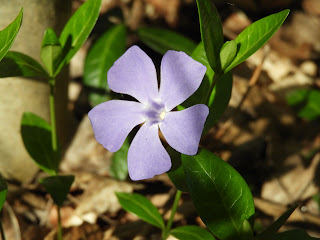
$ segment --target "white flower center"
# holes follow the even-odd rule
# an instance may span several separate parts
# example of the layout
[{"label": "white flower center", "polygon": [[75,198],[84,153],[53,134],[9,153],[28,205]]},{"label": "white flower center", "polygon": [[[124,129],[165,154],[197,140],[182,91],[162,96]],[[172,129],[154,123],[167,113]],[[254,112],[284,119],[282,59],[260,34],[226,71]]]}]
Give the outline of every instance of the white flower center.
[{"label": "white flower center", "polygon": [[166,112],[164,111],[162,111],[159,115],[159,117],[161,121],[164,120],[165,116],[166,116]]}]

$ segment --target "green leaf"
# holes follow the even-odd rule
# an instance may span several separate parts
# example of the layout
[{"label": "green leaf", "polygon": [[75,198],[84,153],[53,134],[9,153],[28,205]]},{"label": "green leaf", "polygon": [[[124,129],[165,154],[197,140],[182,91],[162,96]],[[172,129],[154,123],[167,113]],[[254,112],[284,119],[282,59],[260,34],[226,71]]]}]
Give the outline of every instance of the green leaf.
[{"label": "green leaf", "polygon": [[49,123],[45,120],[34,114],[26,111],[23,115],[21,122],[21,132],[24,145],[29,154],[32,158],[38,165],[41,169],[51,175],[55,175],[58,169],[59,164],[60,160],[60,148],[56,153],[52,148],[51,131],[51,127]]},{"label": "green leaf", "polygon": [[0,212],[2,208],[6,199],[7,192],[8,190],[6,181],[0,177]]},{"label": "green leaf", "polygon": [[0,63],[0,76],[1,78],[10,77],[20,76],[27,77],[33,77],[48,78],[48,74],[44,69],[37,61],[30,57],[24,54],[19,52],[9,51]]},{"label": "green leaf", "polygon": [[320,92],[319,90],[311,89],[299,89],[290,93],[286,96],[287,102],[294,110],[298,113],[299,117],[309,120],[314,120],[320,116]]},{"label": "green leaf", "polygon": [[162,217],[155,206],[146,198],[144,196],[137,194],[130,194],[117,192],[116,195],[122,207],[127,211],[133,213],[143,220],[163,230],[165,229],[164,222],[162,218]]},{"label": "green leaf", "polygon": [[230,64],[235,57],[237,53],[237,45],[235,41],[236,40],[226,41],[222,48],[220,54],[221,66],[222,70],[225,70]]},{"label": "green leaf", "polygon": [[70,190],[70,188],[73,182],[75,177],[72,175],[60,175],[56,176],[51,176],[40,180],[40,183],[45,187],[46,191],[50,194],[56,205],[60,207],[66,199],[68,194]]},{"label": "green leaf", "polygon": [[128,138],[127,138],[122,146],[118,151],[113,154],[112,161],[110,169],[110,172],[111,176],[119,180],[124,180],[127,178],[128,174],[127,156],[129,147],[130,145]]},{"label": "green leaf", "polygon": [[252,227],[250,224],[250,222],[246,219],[245,218],[242,224],[242,227],[240,231],[242,235],[240,239],[247,240],[252,240],[254,239],[254,235]]},{"label": "green leaf", "polygon": [[[107,83],[107,72],[118,58],[125,52],[126,46],[126,27],[123,25],[116,25],[111,28],[100,37],[94,44],[90,50],[85,61],[84,70],[84,83],[89,89],[89,101],[92,107],[105,101],[110,100],[110,90]],[[97,93],[97,90],[102,90],[104,93]]]},{"label": "green leaf", "polygon": [[286,221],[297,207],[298,207],[298,204],[297,204],[293,206],[284,213],[271,225],[265,230],[257,236],[256,237],[257,240],[266,240],[273,239],[279,229],[284,225]]},{"label": "green leaf", "polygon": [[236,66],[244,61],[264,45],[273,35],[280,27],[288,15],[290,10],[284,10],[278,13],[270,15],[255,22],[250,25],[238,35],[235,41],[237,43],[238,51],[237,55],[232,62],[227,68],[224,72],[227,72]]},{"label": "green leaf", "polygon": [[319,240],[320,238],[311,237],[307,234],[305,230],[299,229],[294,229],[296,230],[291,230],[284,232],[279,233],[271,240]]},{"label": "green leaf", "polygon": [[195,42],[188,38],[176,32],[165,29],[158,28],[152,27],[143,27],[138,29],[137,33],[141,41],[155,51],[163,55],[169,50],[183,51],[190,56],[196,46]]},{"label": "green leaf", "polygon": [[101,5],[101,0],[89,0],[82,4],[81,6],[73,15],[69,20],[62,31],[59,39],[62,46],[66,52],[64,59],[63,64],[67,64],[83,44],[88,37],[94,26],[98,18]]},{"label": "green leaf", "polygon": [[212,233],[219,238],[225,240],[242,239],[242,234],[243,223],[245,219],[249,219],[254,213],[255,209],[252,195],[248,186],[240,174],[227,163],[209,151],[202,149],[197,155],[193,156],[182,155],[182,159],[187,182],[194,205],[200,217]]},{"label": "green leaf", "polygon": [[217,73],[221,72],[220,51],[223,45],[223,33],[221,21],[219,15],[215,6],[211,0],[197,0],[198,11],[199,15],[201,34],[202,40],[204,44],[206,54],[210,65],[213,70]]},{"label": "green leaf", "polygon": [[203,134],[205,134],[220,118],[225,111],[228,106],[231,97],[233,81],[232,72],[228,72],[222,76],[221,77],[221,78],[217,80],[214,88],[210,98],[209,113],[204,128]]},{"label": "green leaf", "polygon": [[22,22],[23,14],[23,9],[21,9],[19,14],[13,22],[9,24],[6,28],[1,31],[0,32],[0,62],[5,55],[8,51],[12,45],[19,30]]},{"label": "green leaf", "polygon": [[181,240],[215,240],[214,236],[211,234],[206,230],[200,227],[196,226],[183,226],[174,229],[170,231],[170,234],[177,238]]},{"label": "green leaf", "polygon": [[40,52],[41,58],[43,63],[47,69],[51,77],[52,76],[53,77],[60,63],[62,57],[63,51],[58,38],[56,34],[53,29],[49,28],[45,31],[44,37],[42,43],[41,50],[41,54]]},{"label": "green leaf", "polygon": [[181,153],[178,152],[173,149],[174,148],[169,147],[168,146],[167,151],[169,154],[172,162],[172,166],[170,170],[167,173],[167,174],[172,182],[178,190],[185,192],[189,192],[185,178],[184,170],[183,169],[181,157]]}]

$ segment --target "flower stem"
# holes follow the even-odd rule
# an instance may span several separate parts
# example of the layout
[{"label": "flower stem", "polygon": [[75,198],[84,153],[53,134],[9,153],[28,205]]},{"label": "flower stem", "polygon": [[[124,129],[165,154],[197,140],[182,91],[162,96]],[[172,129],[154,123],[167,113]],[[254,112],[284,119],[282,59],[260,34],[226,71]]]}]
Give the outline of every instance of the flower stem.
[{"label": "flower stem", "polygon": [[213,90],[216,84],[216,83],[222,75],[222,74],[215,73],[213,76],[211,85],[205,100],[205,103],[208,107],[210,104],[210,98]]},{"label": "flower stem", "polygon": [[0,223],[0,227],[1,235],[1,239],[3,240],[7,239],[5,237],[3,226],[1,220]]},{"label": "flower stem", "polygon": [[57,140],[56,126],[55,113],[55,98],[54,94],[55,90],[55,79],[53,78],[49,80],[50,92],[50,108],[51,126],[51,132],[52,144],[52,148],[54,152],[57,151],[57,145],[58,147]]},{"label": "flower stem", "polygon": [[62,231],[61,216],[60,206],[57,207],[58,219],[58,231],[57,229],[58,233],[57,231],[58,236],[58,240],[62,240],[63,238]]},{"label": "flower stem", "polygon": [[169,233],[171,229],[174,217],[177,210],[178,204],[181,197],[182,192],[179,190],[177,190],[173,204],[170,217],[167,223],[167,225],[164,230],[162,234],[162,240],[166,240],[169,235]]}]

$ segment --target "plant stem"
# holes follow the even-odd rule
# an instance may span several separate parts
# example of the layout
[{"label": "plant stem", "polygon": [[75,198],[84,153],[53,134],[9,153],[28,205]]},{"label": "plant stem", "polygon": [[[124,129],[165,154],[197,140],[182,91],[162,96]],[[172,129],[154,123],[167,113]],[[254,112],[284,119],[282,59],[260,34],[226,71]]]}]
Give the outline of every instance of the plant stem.
[{"label": "plant stem", "polygon": [[4,231],[1,220],[0,222],[0,227],[1,235],[1,239],[3,240],[7,239],[5,237]]},{"label": "plant stem", "polygon": [[52,141],[52,147],[53,151],[57,151],[57,137],[56,128],[55,111],[55,98],[54,94],[55,90],[55,79],[53,78],[49,80],[50,92],[50,108],[51,126],[51,133]]},{"label": "plant stem", "polygon": [[177,190],[173,204],[170,217],[167,223],[167,225],[164,230],[162,234],[162,240],[166,240],[168,236],[172,226],[173,221],[178,205],[179,201],[181,197],[182,192],[179,190]]},{"label": "plant stem", "polygon": [[58,228],[57,232],[58,236],[58,240],[62,240],[63,238],[62,231],[61,216],[60,206],[57,207],[58,219]]},{"label": "plant stem", "polygon": [[218,79],[223,75],[221,74],[215,73],[213,76],[211,85],[205,100],[205,104],[208,106],[209,106],[210,100],[211,95],[214,88]]}]

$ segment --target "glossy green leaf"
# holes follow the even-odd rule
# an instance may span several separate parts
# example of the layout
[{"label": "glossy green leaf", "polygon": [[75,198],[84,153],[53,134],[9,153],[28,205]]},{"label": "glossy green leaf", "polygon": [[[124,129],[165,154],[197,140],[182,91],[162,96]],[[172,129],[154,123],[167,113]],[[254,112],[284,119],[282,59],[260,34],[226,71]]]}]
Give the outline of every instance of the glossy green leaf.
[{"label": "glossy green leaf", "polygon": [[[119,57],[125,52],[126,46],[126,27],[123,25],[116,25],[111,28],[98,39],[94,44],[90,50],[85,61],[84,70],[84,84],[88,87],[89,91],[89,101],[92,107],[100,103],[110,100],[110,90],[107,83],[107,73],[110,68]],[[100,90],[101,94],[96,90]]]},{"label": "glossy green leaf", "polygon": [[284,10],[278,13],[270,15],[255,22],[250,25],[238,35],[235,41],[237,43],[238,51],[237,55],[232,62],[227,68],[225,72],[229,71],[236,66],[244,61],[259,49],[267,42],[280,27],[288,15],[290,10]]},{"label": "glossy green leaf", "polygon": [[40,180],[40,183],[45,187],[46,191],[50,194],[56,205],[60,207],[66,199],[68,194],[70,190],[70,188],[73,182],[75,177],[72,175],[59,175],[55,176],[51,176]]},{"label": "glossy green leaf", "polygon": [[62,31],[59,39],[62,46],[66,52],[63,63],[64,64],[68,63],[75,54],[83,44],[88,37],[92,30],[98,18],[101,5],[101,0],[89,0],[80,6],[80,7],[73,15],[69,20]]},{"label": "glossy green leaf", "polygon": [[185,192],[189,192],[185,178],[184,170],[183,169],[181,157],[181,153],[178,152],[173,149],[174,148],[168,147],[167,150],[170,156],[172,162],[172,166],[170,170],[167,173],[167,174],[172,182],[178,190]]},{"label": "glossy green leaf", "polygon": [[6,199],[8,189],[6,181],[0,177],[0,212],[2,208]]},{"label": "glossy green leaf", "polygon": [[163,230],[165,226],[162,217],[155,206],[145,197],[141,195],[137,194],[130,194],[117,192],[116,194],[120,204],[127,211],[133,213],[143,220]]},{"label": "glossy green leaf", "polygon": [[307,234],[305,230],[299,229],[294,229],[296,230],[291,230],[284,232],[279,233],[271,240],[319,240],[320,238],[311,237]]},{"label": "glossy green leaf", "polygon": [[196,46],[195,42],[188,38],[176,32],[165,29],[158,28],[152,27],[141,27],[137,32],[140,40],[152,49],[157,52],[163,55],[169,50],[183,51],[190,56]]},{"label": "glossy green leaf", "polygon": [[122,146],[118,151],[113,154],[112,158],[112,162],[110,168],[110,172],[111,176],[119,180],[125,180],[128,176],[128,172],[127,157],[128,151],[130,144],[129,140],[127,138]]},{"label": "glossy green leaf", "polygon": [[257,236],[256,237],[257,240],[266,240],[273,239],[276,234],[281,227],[282,227],[293,212],[298,206],[298,204],[297,204],[293,206],[284,213],[273,223],[265,230],[262,232]]},{"label": "glossy green leaf", "polygon": [[234,41],[236,40],[226,41],[222,48],[220,54],[221,66],[222,70],[224,70],[228,67],[235,57],[237,53],[237,43]]},{"label": "glossy green leaf", "polygon": [[47,69],[50,75],[50,76],[54,76],[54,74],[56,71],[62,59],[63,50],[61,46],[58,38],[56,34],[53,29],[49,28],[45,31],[44,37],[42,43],[41,50],[41,54],[40,52],[41,58],[43,63]]},{"label": "glossy green leaf", "polygon": [[250,218],[255,212],[255,209],[252,195],[248,186],[240,174],[227,163],[209,151],[203,149],[195,156],[182,155],[182,158],[186,179],[194,205],[200,217],[212,233],[219,238],[225,240],[242,239],[242,233],[243,221]]},{"label": "glossy green leaf", "polygon": [[319,117],[320,117],[320,92],[319,90],[311,89],[300,89],[293,91],[286,96],[287,102],[298,114],[301,118],[307,119],[309,120],[313,120]]},{"label": "glossy green leaf", "polygon": [[24,54],[19,52],[9,51],[0,63],[0,78],[9,77],[21,76],[26,77],[33,77],[48,78],[48,74],[44,69],[37,61],[30,57]]},{"label": "glossy green leaf", "polygon": [[228,72],[222,76],[217,80],[214,88],[210,98],[209,113],[205,124],[203,133],[205,134],[220,118],[225,111],[228,106],[231,97],[233,81],[232,72]]},{"label": "glossy green leaf", "polygon": [[174,229],[170,231],[170,234],[174,236],[176,238],[180,240],[215,240],[215,237],[210,233],[206,230],[200,227],[196,226],[183,226]]},{"label": "glossy green leaf", "polygon": [[56,153],[52,148],[51,131],[51,127],[49,123],[45,120],[34,114],[29,112],[25,112],[22,117],[21,124],[21,132],[24,145],[29,154],[32,158],[38,165],[41,169],[48,173],[48,174],[53,175],[57,172],[60,160],[60,149]]},{"label": "glossy green leaf", "polygon": [[220,51],[223,45],[223,32],[220,17],[215,6],[214,5],[212,0],[197,0],[197,3],[200,23],[201,35],[208,61],[212,69],[217,73],[221,72]]},{"label": "glossy green leaf", "polygon": [[21,25],[23,16],[23,10],[22,8],[19,14],[13,22],[9,24],[6,28],[1,31],[0,32],[0,61],[6,54],[12,45],[16,37]]}]

